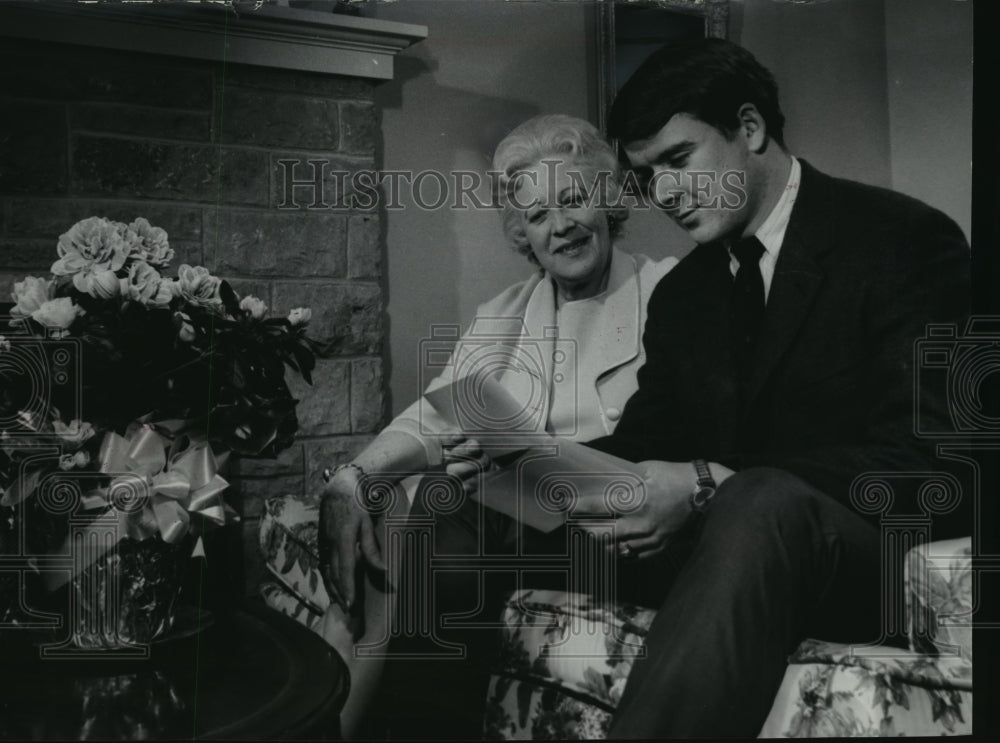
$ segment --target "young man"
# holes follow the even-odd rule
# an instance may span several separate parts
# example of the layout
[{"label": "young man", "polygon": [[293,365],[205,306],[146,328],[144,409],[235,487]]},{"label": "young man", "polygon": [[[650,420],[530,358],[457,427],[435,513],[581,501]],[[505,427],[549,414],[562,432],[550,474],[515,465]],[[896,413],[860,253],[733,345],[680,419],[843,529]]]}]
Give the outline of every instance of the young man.
[{"label": "young man", "polygon": [[680,564],[679,572],[659,592],[660,609],[646,641],[647,657],[635,665],[608,737],[613,738],[755,737],[767,715],[785,670],[787,655],[806,637],[861,643],[879,641],[882,560],[878,524],[881,513],[861,512],[851,485],[865,472],[914,473],[944,468],[913,432],[916,394],[922,415],[947,416],[946,402],[935,390],[914,390],[914,345],[931,322],[963,322],[969,310],[969,249],[958,227],[940,212],[900,194],[827,176],[786,152],[775,80],[748,51],[726,41],[711,39],[663,48],[647,60],[622,89],[611,112],[609,134],[621,141],[632,167],[648,181],[651,195],[699,244],[657,287],[651,297],[643,341],[648,363],[639,371],[639,389],[631,398],[613,435],[593,442],[597,448],[647,464],[647,501],[643,508],[618,520],[618,550],[648,577],[654,565]]}]

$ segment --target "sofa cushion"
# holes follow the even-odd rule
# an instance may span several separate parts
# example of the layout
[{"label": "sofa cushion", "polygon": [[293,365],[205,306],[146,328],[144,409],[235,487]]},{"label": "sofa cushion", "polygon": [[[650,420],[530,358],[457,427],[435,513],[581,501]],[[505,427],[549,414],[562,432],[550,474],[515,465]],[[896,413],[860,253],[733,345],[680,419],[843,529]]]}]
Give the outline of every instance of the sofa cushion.
[{"label": "sofa cushion", "polygon": [[644,652],[643,641],[654,616],[655,611],[623,603],[599,605],[588,595],[548,590],[522,590],[513,594],[506,602],[499,639],[500,650],[489,688],[485,732],[489,737],[508,739],[545,737],[547,733],[568,739],[603,737],[623,690],[634,660]]},{"label": "sofa cushion", "polygon": [[907,624],[911,648],[919,652],[947,655],[959,654],[968,661],[972,661],[972,627],[973,583],[971,538],[926,543],[909,551],[904,571]]},{"label": "sofa cushion", "polygon": [[298,495],[288,495],[266,499],[258,536],[266,567],[273,578],[290,592],[294,599],[302,603],[312,612],[321,616],[329,605],[330,601],[318,569],[317,540],[319,511],[317,498]]},{"label": "sofa cushion", "polygon": [[864,657],[852,654],[851,647],[809,640],[802,644],[793,656],[760,737],[840,737],[968,735],[972,729],[971,663],[961,658],[934,658],[897,648],[867,648]]},{"label": "sofa cushion", "polygon": [[322,635],[321,629],[323,614],[315,611],[307,605],[299,600],[282,584],[276,581],[265,581],[259,588],[259,592],[266,605],[297,621],[317,634]]}]

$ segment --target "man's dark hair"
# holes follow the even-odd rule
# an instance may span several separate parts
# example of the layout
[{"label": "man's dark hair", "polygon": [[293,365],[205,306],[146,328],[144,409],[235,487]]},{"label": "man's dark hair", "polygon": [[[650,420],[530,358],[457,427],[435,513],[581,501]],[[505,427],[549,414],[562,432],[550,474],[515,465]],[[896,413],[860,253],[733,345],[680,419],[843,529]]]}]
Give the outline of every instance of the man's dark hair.
[{"label": "man's dark hair", "polygon": [[730,137],[739,129],[738,109],[745,103],[754,103],[766,123],[767,134],[783,147],[784,117],[779,107],[777,86],[772,74],[747,50],[727,40],[709,38],[666,45],[648,57],[617,94],[609,117],[608,134],[626,144],[653,137],[676,113],[686,113],[712,126]]}]

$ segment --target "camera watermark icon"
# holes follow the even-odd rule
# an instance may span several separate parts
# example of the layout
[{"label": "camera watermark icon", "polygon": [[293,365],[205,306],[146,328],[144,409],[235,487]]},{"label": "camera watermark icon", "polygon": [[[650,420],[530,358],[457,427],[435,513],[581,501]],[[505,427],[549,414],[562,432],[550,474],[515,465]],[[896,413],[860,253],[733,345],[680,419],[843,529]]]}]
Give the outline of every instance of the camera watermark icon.
[{"label": "camera watermark icon", "polygon": [[[968,321],[963,333],[956,324],[933,324],[928,326],[925,337],[916,341],[914,420],[917,435],[928,439],[1000,437],[1000,415],[997,404],[1000,399],[1000,318],[974,317]],[[928,401],[946,399],[947,411],[940,410]]]},{"label": "camera watermark icon", "polygon": [[[574,339],[558,338],[558,327],[543,328],[540,337],[532,337],[520,317],[480,317],[475,320],[469,333],[461,338],[458,325],[434,325],[430,337],[420,340],[420,385],[428,391],[419,402],[420,432],[425,435],[442,434],[442,428],[458,430],[477,439],[516,438],[545,435],[550,385],[558,385],[561,399],[577,401],[577,345]],[[562,435],[573,436],[576,430],[565,430]],[[567,419],[576,420],[575,410]]]},{"label": "camera watermark icon", "polygon": [[35,425],[45,420],[50,410],[58,409],[63,420],[68,421],[81,418],[82,379],[81,368],[81,341],[77,338],[61,337],[61,331],[48,327],[44,336],[32,335],[24,323],[16,323],[20,319],[0,315],[0,327],[4,328],[0,345],[0,429],[10,438],[36,435]]},{"label": "camera watermark icon", "polygon": [[[984,494],[996,488],[985,480],[995,469],[984,465],[1000,451],[1000,416],[996,407],[1000,390],[1000,316],[973,316],[964,324],[928,324],[924,336],[914,343],[914,436],[936,442],[937,461],[953,465],[948,471],[867,473],[856,479],[851,495],[852,504],[861,512],[879,516],[882,533],[882,635],[875,644],[852,646],[852,654],[868,657],[899,656],[903,651],[881,647],[877,644],[905,631],[912,652],[932,654],[956,663],[971,662],[972,629],[1000,628],[1000,621],[982,615],[982,595],[1000,572],[1000,555],[987,553],[983,546]],[[958,537],[941,541],[933,532],[942,519],[964,525]],[[900,494],[905,494],[905,509],[894,508]]]}]

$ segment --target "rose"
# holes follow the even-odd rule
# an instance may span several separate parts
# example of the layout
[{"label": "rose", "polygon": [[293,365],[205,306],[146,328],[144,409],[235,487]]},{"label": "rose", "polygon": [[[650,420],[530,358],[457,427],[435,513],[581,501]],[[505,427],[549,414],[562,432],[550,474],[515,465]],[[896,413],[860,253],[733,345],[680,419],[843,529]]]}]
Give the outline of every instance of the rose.
[{"label": "rose", "polygon": [[300,308],[295,308],[290,311],[287,318],[290,325],[295,326],[300,325],[304,326],[308,324],[311,319],[312,314],[311,309],[298,307]]},{"label": "rose", "polygon": [[211,275],[207,269],[201,266],[193,267],[184,263],[178,270],[178,274],[176,292],[189,303],[207,307],[221,307],[221,299],[219,295],[219,290],[221,283],[220,279]]},{"label": "rose", "polygon": [[72,276],[74,285],[79,291],[94,294],[92,274],[101,269],[116,272],[124,265],[131,248],[124,238],[118,224],[102,218],[92,217],[77,223],[66,233],[60,236],[57,248],[60,257],[51,267],[52,274],[56,276]]},{"label": "rose", "polygon": [[73,323],[78,316],[85,314],[83,309],[68,297],[49,300],[31,314],[33,320],[52,329],[57,329],[56,337],[63,337],[68,334],[67,328]]},{"label": "rose", "polygon": [[119,280],[114,271],[107,269],[96,269],[92,272],[77,274],[81,277],[78,288],[96,298],[107,299],[120,294]]},{"label": "rose", "polygon": [[60,457],[59,466],[60,469],[66,471],[76,468],[82,468],[87,466],[90,462],[90,456],[88,452],[80,450],[72,454],[65,454]]},{"label": "rose", "polygon": [[69,424],[64,424],[61,420],[57,419],[53,421],[53,428],[56,435],[69,443],[76,444],[82,444],[94,435],[95,431],[91,423],[85,422],[78,419],[71,420]]},{"label": "rose", "polygon": [[126,282],[127,295],[133,300],[146,305],[151,305],[155,307],[165,307],[174,296],[169,282],[164,281],[157,270],[144,261],[138,261],[129,266],[129,273]]},{"label": "rose", "polygon": [[11,311],[12,315],[19,317],[29,317],[44,304],[53,298],[54,282],[43,278],[27,277],[23,281],[14,283],[14,291],[11,296],[16,305]]},{"label": "rose", "polygon": [[251,295],[249,295],[241,300],[239,304],[240,309],[248,313],[252,319],[259,319],[263,317],[267,310],[266,304],[261,300]]},{"label": "rose", "polygon": [[127,226],[124,239],[132,246],[133,252],[130,258],[143,261],[156,266],[165,267],[174,256],[174,251],[169,245],[167,232],[160,228],[152,226],[145,218],[139,217]]},{"label": "rose", "polygon": [[196,336],[196,332],[191,320],[190,316],[182,312],[175,312],[173,316],[175,325],[178,329],[178,337],[182,342],[189,343],[195,340]]}]

